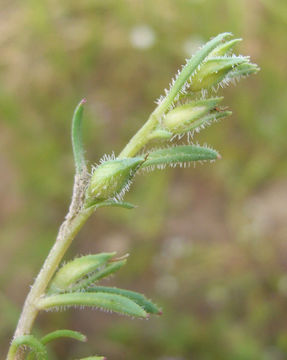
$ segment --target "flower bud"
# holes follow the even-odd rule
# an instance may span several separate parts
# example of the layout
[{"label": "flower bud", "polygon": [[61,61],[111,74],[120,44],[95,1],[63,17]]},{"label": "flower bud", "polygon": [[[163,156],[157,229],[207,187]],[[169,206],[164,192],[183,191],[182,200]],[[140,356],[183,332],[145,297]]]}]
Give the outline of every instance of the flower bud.
[{"label": "flower bud", "polygon": [[256,64],[250,63],[243,63],[235,68],[235,69],[228,74],[228,78],[232,79],[233,78],[238,78],[246,76],[257,73],[260,69]]},{"label": "flower bud", "polygon": [[216,97],[218,98],[213,98],[195,101],[185,105],[179,106],[169,112],[163,120],[163,125],[166,129],[174,134],[178,134],[185,133],[191,127],[192,123],[206,115],[209,111],[213,109],[222,101],[223,97]]},{"label": "flower bud", "polygon": [[236,67],[244,63],[248,65],[248,60],[246,57],[242,57],[223,57],[211,58],[201,65],[200,69],[196,73],[193,77],[191,81],[190,90],[195,92],[203,89],[207,89],[212,87],[222,81],[229,72],[234,71]]},{"label": "flower bud", "polygon": [[133,158],[119,159],[105,161],[96,168],[91,176],[90,183],[87,190],[87,198],[91,200],[103,201],[114,197],[119,196],[125,192],[128,188],[131,180],[140,166],[144,160],[142,157],[137,157]]},{"label": "flower bud", "polygon": [[62,266],[57,272],[51,282],[49,292],[51,293],[55,292],[68,290],[72,288],[78,281],[86,276],[91,273],[94,272],[102,267],[107,264],[110,259],[116,254],[114,253],[99,253],[101,254],[89,255],[83,256],[75,259]]},{"label": "flower bud", "polygon": [[240,39],[234,39],[223,43],[217,46],[209,55],[209,57],[223,56],[229,53],[237,43],[238,43],[243,40],[239,38]]}]

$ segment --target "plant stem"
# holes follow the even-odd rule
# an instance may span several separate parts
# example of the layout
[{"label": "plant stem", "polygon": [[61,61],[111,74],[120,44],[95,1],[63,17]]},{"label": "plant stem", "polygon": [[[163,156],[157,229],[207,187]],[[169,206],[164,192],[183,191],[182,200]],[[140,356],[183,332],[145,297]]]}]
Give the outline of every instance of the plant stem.
[{"label": "plant stem", "polygon": [[[30,334],[35,320],[38,313],[37,302],[44,294],[49,283],[71,243],[83,225],[94,211],[93,207],[84,209],[85,187],[87,180],[87,174],[85,168],[82,174],[76,173],[72,200],[69,211],[64,222],[61,226],[55,242],[38,275],[25,301],[21,315],[14,335],[14,339],[20,336]],[[119,155],[120,158],[132,157],[144,147],[149,140],[151,134],[158,124],[162,113],[157,107],[148,120],[132,138]],[[18,351],[16,357],[17,360],[24,360],[24,352]]]},{"label": "plant stem", "polygon": [[160,117],[160,115],[156,109],[150,116],[148,120],[131,139],[119,155],[118,158],[123,158],[132,157],[138,153],[146,144],[149,140],[150,139],[150,135],[152,132],[156,127],[159,121]]},{"label": "plant stem", "polygon": [[[86,174],[76,175],[75,179],[72,202],[68,213],[65,220],[59,230],[56,240],[37,277],[25,301],[21,315],[19,319],[17,327],[15,331],[14,338],[24,335],[30,334],[33,324],[38,313],[37,304],[38,299],[43,295],[50,281],[72,241],[75,237],[94,210],[93,208],[83,209],[84,195],[86,178]],[[20,360],[24,359],[24,352],[18,351],[16,359]]]},{"label": "plant stem", "polygon": [[59,264],[74,238],[93,211],[93,210],[89,209],[79,213],[72,221],[66,220],[61,227],[55,243],[50,252],[41,270],[38,275],[32,288],[26,300],[17,328],[15,335],[16,336],[24,335],[29,333],[35,318],[38,312],[36,305],[38,300],[45,291],[47,286]]}]

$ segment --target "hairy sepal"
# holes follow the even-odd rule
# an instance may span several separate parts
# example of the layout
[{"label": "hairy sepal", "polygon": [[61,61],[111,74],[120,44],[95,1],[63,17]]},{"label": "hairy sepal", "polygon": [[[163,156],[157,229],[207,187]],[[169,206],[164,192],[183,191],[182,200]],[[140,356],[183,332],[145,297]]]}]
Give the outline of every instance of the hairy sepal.
[{"label": "hairy sepal", "polygon": [[155,129],[149,136],[149,140],[168,140],[172,138],[173,134],[173,133],[165,129]]},{"label": "hairy sepal", "polygon": [[136,206],[128,202],[120,201],[116,199],[110,199],[112,200],[108,200],[101,202],[96,201],[98,200],[93,200],[86,204],[86,208],[94,208],[95,210],[102,207],[119,207],[127,209],[134,209]]},{"label": "hairy sepal", "polygon": [[140,306],[135,302],[129,298],[121,295],[107,293],[101,292],[94,293],[84,292],[75,292],[73,293],[69,293],[47,296],[39,300],[37,304],[37,309],[41,310],[64,309],[71,306],[78,307],[83,307],[87,306],[110,312],[115,312],[121,314],[139,318],[147,318],[148,316],[147,312]]},{"label": "hairy sepal", "polygon": [[81,281],[80,281],[73,287],[72,291],[83,290],[87,289],[88,287],[102,279],[110,276],[116,272],[122,267],[126,264],[127,260],[123,259],[124,260],[118,260],[114,262],[112,262],[108,264],[104,267],[98,271],[90,274],[89,276]]},{"label": "hairy sepal", "polygon": [[230,79],[234,79],[235,78],[240,79],[240,77],[244,77],[248,76],[252,74],[256,74],[260,69],[258,66],[258,65],[251,63],[243,63],[235,68],[235,69],[228,74],[228,78]]},{"label": "hairy sepal", "polygon": [[212,98],[193,101],[183,105],[179,106],[167,113],[162,122],[162,124],[166,129],[174,134],[179,134],[187,132],[194,122],[205,116],[210,111],[217,107],[219,103],[223,100],[223,97],[218,97],[216,98]]},{"label": "hairy sepal", "polygon": [[200,131],[213,123],[231,115],[233,113],[230,111],[218,110],[214,110],[216,111],[211,112],[207,115],[195,121],[188,127],[186,127],[184,132],[182,133],[187,133],[192,137],[194,133],[199,133]]},{"label": "hairy sepal", "polygon": [[209,55],[209,57],[214,57],[223,56],[228,54],[231,52],[235,45],[242,41],[241,37],[237,39],[235,39],[227,41],[221,44],[214,49]]},{"label": "hairy sepal", "polygon": [[102,253],[94,255],[86,255],[75,259],[62,266],[57,272],[52,280],[49,288],[48,293],[54,293],[66,291],[71,291],[74,285],[78,282],[84,277],[91,273],[101,269],[116,253],[114,252],[112,253]]},{"label": "hairy sepal", "polygon": [[222,81],[227,76],[229,72],[236,70],[236,67],[243,64],[248,64],[248,58],[240,56],[236,57],[220,57],[208,58],[201,66],[197,73],[192,77],[190,87],[190,91],[197,92],[206,89],[212,88]]},{"label": "hairy sepal", "polygon": [[116,288],[116,287],[97,286],[93,286],[93,287],[87,289],[87,292],[101,292],[120,295],[124,296],[129,298],[135,302],[144,309],[147,313],[152,314],[161,315],[162,311],[151,301],[147,299],[144,295],[134,291]]},{"label": "hairy sepal", "polygon": [[139,157],[133,157],[135,158],[117,159],[105,161],[95,168],[91,176],[89,185],[86,194],[88,204],[90,201],[101,202],[115,198],[120,200],[124,194],[128,189],[135,174],[144,161],[144,159]]},{"label": "hairy sepal", "polygon": [[185,92],[185,88],[194,72],[198,70],[198,68],[204,59],[206,59],[211,52],[218,46],[221,45],[224,40],[232,35],[231,33],[223,33],[218,35],[214,38],[209,41],[197,52],[188,60],[186,64],[178,74],[177,74],[175,79],[173,80],[169,90],[166,91],[166,96],[159,100],[159,104],[155,112],[162,114],[171,107],[174,101],[176,101],[178,96],[181,91]]}]

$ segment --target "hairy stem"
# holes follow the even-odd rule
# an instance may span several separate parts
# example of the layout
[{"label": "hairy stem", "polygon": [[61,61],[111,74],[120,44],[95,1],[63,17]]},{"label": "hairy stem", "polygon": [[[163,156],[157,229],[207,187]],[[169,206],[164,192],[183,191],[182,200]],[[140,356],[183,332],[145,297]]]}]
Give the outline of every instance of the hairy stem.
[{"label": "hairy stem", "polygon": [[74,238],[88,218],[93,211],[89,209],[78,214],[74,219],[65,221],[61,227],[55,243],[50,252],[42,268],[37,277],[25,302],[23,310],[15,334],[17,336],[28,334],[30,331],[38,311],[35,305],[38,299],[42,296],[45,291],[47,286],[59,264],[71,243]]},{"label": "hairy stem", "polygon": [[157,107],[155,110],[150,116],[148,120],[138,131],[131,139],[119,155],[118,158],[126,158],[135,156],[146,144],[149,140],[152,132],[156,127],[160,119],[161,113],[157,112]]},{"label": "hairy stem", "polygon": [[[65,220],[61,226],[55,242],[38,275],[25,301],[21,315],[14,335],[14,339],[21,336],[30,334],[35,320],[39,311],[37,308],[37,302],[44,294],[49,283],[71,243],[83,225],[94,211],[92,207],[88,208],[84,208],[85,189],[86,187],[88,176],[84,167],[83,171],[80,175],[77,171],[76,173],[72,201],[67,215]],[[119,155],[119,158],[123,158],[132,157],[142,149],[150,139],[150,135],[157,126],[163,112],[156,108],[147,121],[142,127],[131,139]],[[17,360],[24,360],[24,352],[19,351],[16,356]]]},{"label": "hairy stem", "polygon": [[[75,237],[94,210],[93,208],[83,209],[85,185],[87,175],[85,174],[80,175],[76,175],[75,179],[72,202],[68,213],[65,220],[61,226],[55,242],[38,275],[25,301],[21,315],[19,319],[17,327],[15,331],[14,338],[24,335],[30,334],[34,322],[39,310],[36,307],[37,302],[44,293],[50,281],[72,241]],[[25,357],[23,352],[18,352],[17,356],[17,360],[21,360]]]}]

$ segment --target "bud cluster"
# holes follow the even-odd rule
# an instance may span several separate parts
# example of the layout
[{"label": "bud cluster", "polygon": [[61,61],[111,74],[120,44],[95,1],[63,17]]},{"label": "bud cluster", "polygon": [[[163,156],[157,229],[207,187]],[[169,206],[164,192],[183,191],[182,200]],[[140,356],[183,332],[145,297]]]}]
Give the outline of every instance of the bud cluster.
[{"label": "bud cluster", "polygon": [[187,162],[219,159],[218,153],[209,148],[190,145],[186,147],[175,146],[174,151],[169,148],[164,148],[134,157],[149,142],[159,140],[163,143],[171,142],[175,137],[181,138],[186,133],[188,140],[197,132],[213,122],[232,114],[220,106],[223,97],[208,96],[213,91],[239,78],[255,73],[259,70],[257,65],[250,63],[249,57],[232,55],[232,49],[241,39],[226,40],[232,35],[228,33],[223,33],[210,40],[190,59],[172,81],[169,89],[165,91],[165,96],[160,98],[157,106],[147,122],[131,140],[118,158],[107,158],[98,166],[93,171],[86,194],[88,205],[102,204],[109,200],[120,201],[123,195],[128,189],[136,173],[140,168],[151,169],[155,167],[163,168],[167,165],[173,166]]},{"label": "bud cluster", "polygon": [[223,98],[221,97],[215,97],[206,98],[210,91],[215,91],[220,87],[226,86],[232,81],[238,80],[242,77],[255,73],[259,70],[257,65],[250,63],[249,57],[245,56],[231,54],[233,47],[242,39],[237,39],[225,41],[232,34],[228,33],[224,33],[211,40],[191,58],[171,82],[169,90],[165,90],[167,96],[162,96],[158,101],[158,108],[165,110],[161,114],[161,122],[155,131],[160,135],[159,129],[165,130],[172,134],[180,137],[186,133],[190,134],[203,128],[212,122],[230,115],[231,111],[226,111],[218,107]]},{"label": "bud cluster", "polygon": [[[241,39],[226,41],[232,34],[223,33],[210,40],[191,58],[172,81],[169,90],[165,90],[165,96],[160,98],[158,105],[147,121],[124,148],[117,158],[104,156],[99,165],[95,167],[89,177],[81,133],[84,99],[79,104],[74,113],[72,124],[72,141],[76,172],[72,202],[67,217],[60,230],[57,241],[37,278],[27,299],[13,340],[10,347],[7,360],[14,360],[17,356],[18,348],[29,347],[31,351],[26,359],[47,359],[46,343],[61,337],[69,337],[83,342],[87,339],[83,334],[69,330],[57,330],[38,339],[28,333],[38,311],[42,310],[65,309],[69,307],[89,307],[139,318],[148,319],[151,314],[161,315],[161,310],[143,295],[133,291],[99,285],[99,281],[113,274],[126,264],[126,256],[114,258],[115,253],[105,253],[81,256],[56,269],[69,245],[88,217],[95,209],[105,206],[118,206],[129,209],[134,208],[132,204],[121,201],[140,167],[143,171],[151,171],[157,168],[163,169],[167,166],[176,166],[185,167],[196,161],[213,161],[220,158],[219,153],[208,146],[173,144],[142,153],[144,147],[152,141],[169,142],[176,137],[180,138],[185,134],[193,134],[215,120],[228,116],[231,112],[219,107],[223,97],[209,96],[209,92],[240,78],[259,71],[257,65],[249,63],[249,57],[230,55],[232,49]],[[81,360],[105,360],[104,356],[93,356]]]}]

